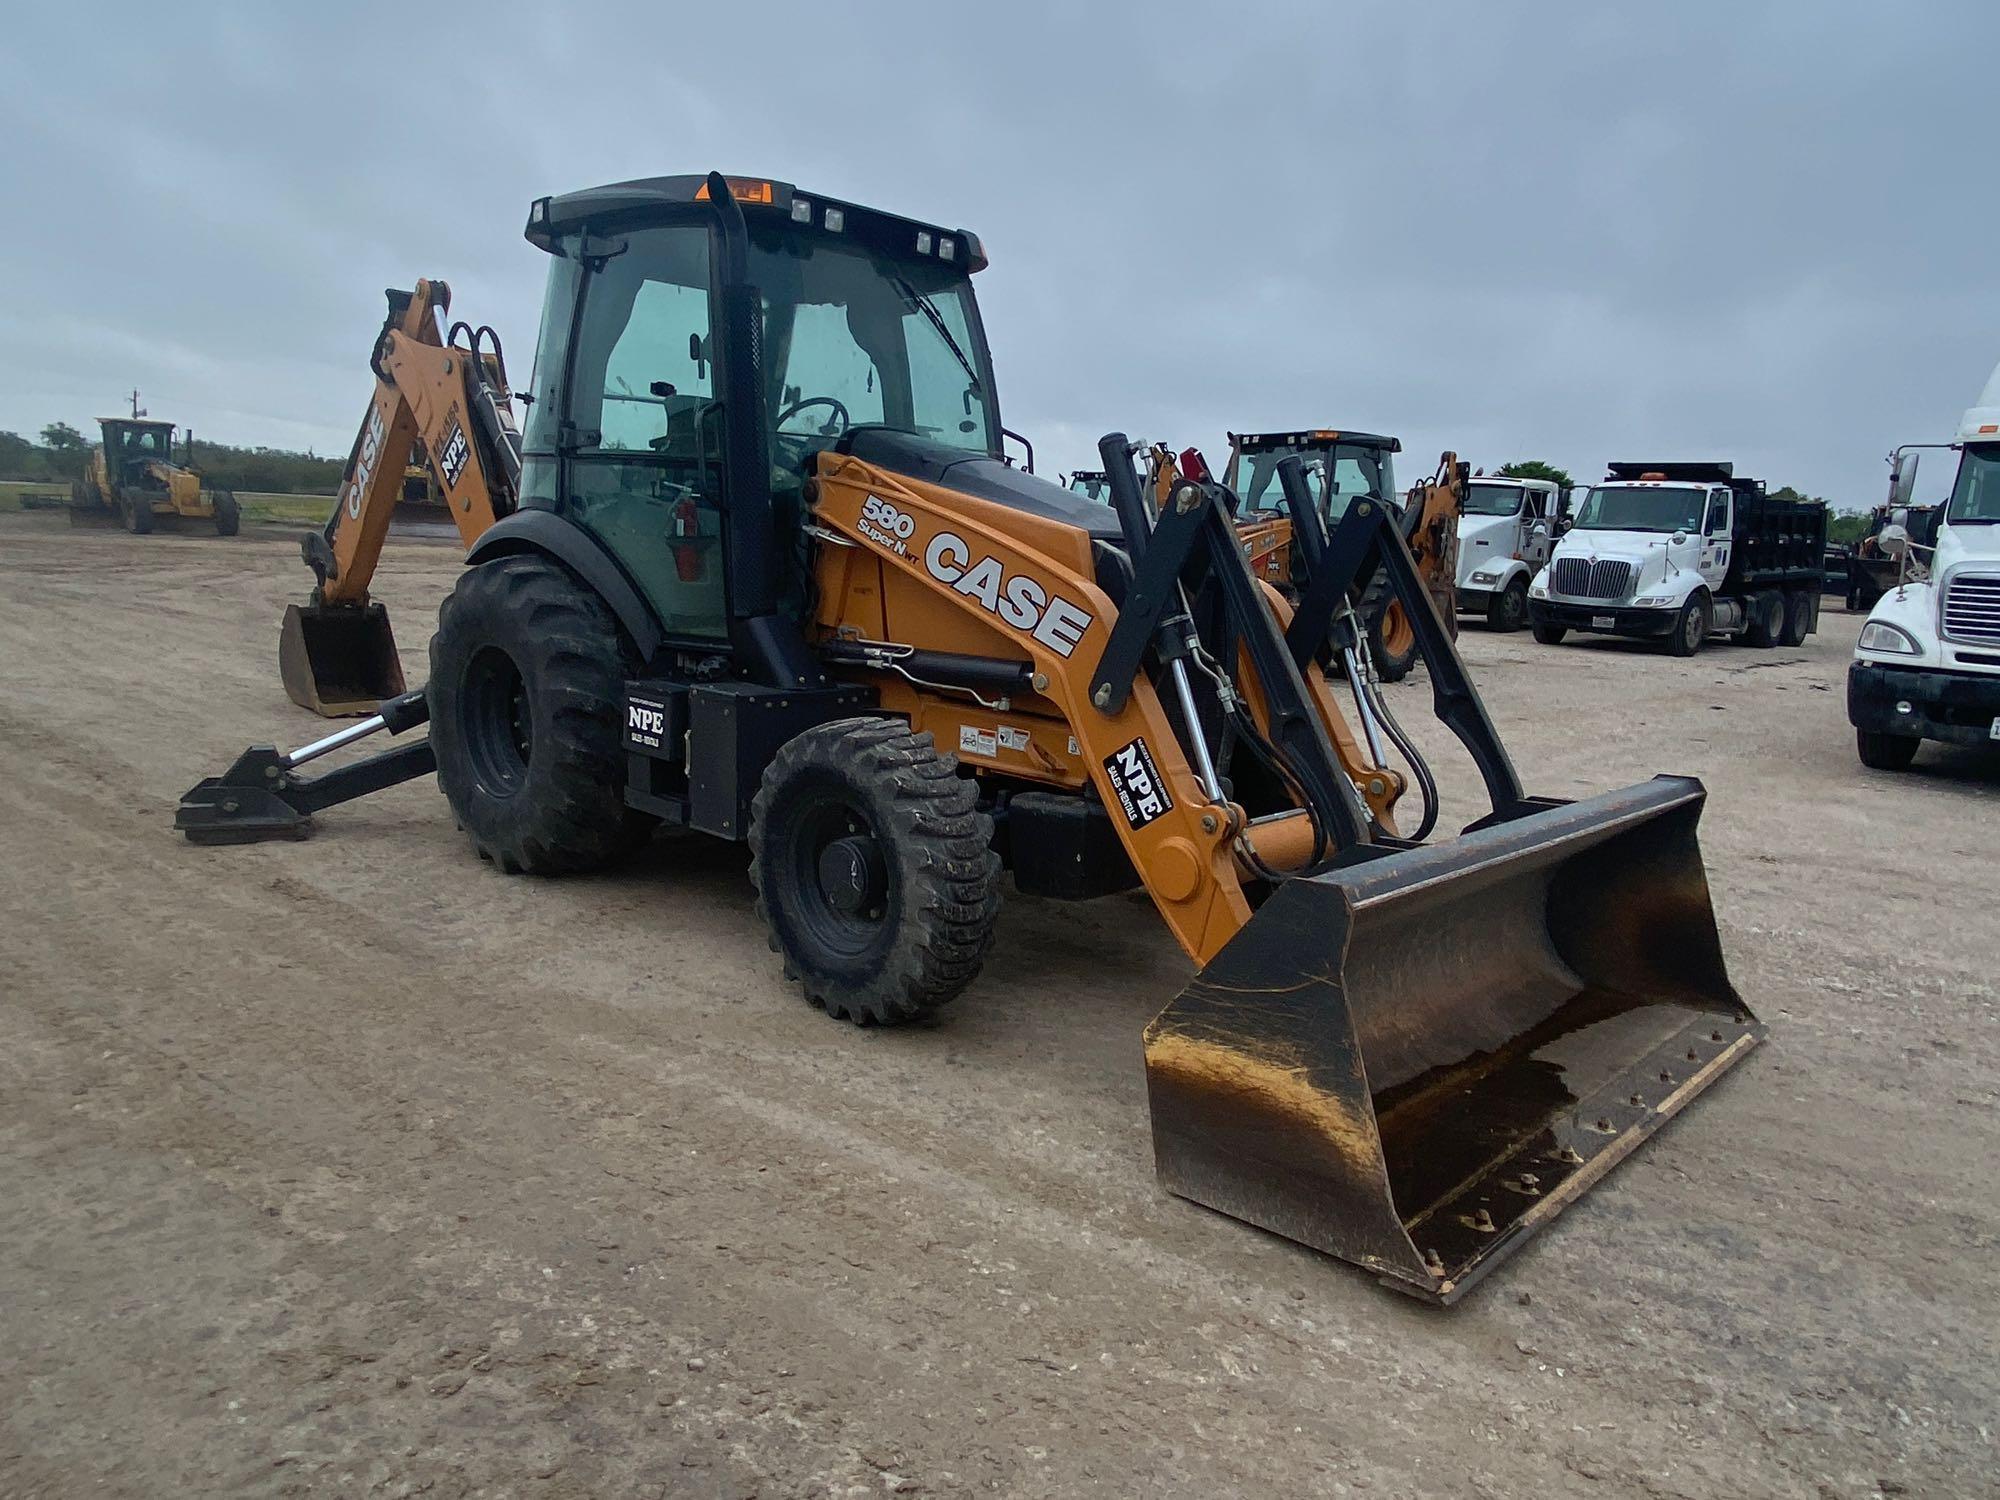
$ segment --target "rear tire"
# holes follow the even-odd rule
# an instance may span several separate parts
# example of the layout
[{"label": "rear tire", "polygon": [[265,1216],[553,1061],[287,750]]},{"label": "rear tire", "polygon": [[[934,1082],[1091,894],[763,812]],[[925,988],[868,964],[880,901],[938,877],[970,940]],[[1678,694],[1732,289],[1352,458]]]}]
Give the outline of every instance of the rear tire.
[{"label": "rear tire", "polygon": [[221,490],[213,493],[214,525],[218,536],[234,536],[240,531],[240,508],[232,492]]},{"label": "rear tire", "polygon": [[1487,607],[1487,623],[1492,630],[1510,633],[1518,631],[1528,622],[1528,586],[1526,578],[1517,576],[1502,590],[1490,598]]},{"label": "rear tire", "polygon": [[1908,769],[1921,743],[1919,738],[1861,729],[1856,730],[1858,757],[1865,766],[1872,769],[1895,772]]},{"label": "rear tire", "polygon": [[127,530],[136,535],[150,534],[154,528],[154,515],[151,500],[142,495],[136,498],[125,496],[120,497],[121,518]]},{"label": "rear tire", "polygon": [[1760,593],[1747,602],[1748,617],[1744,639],[1749,646],[1759,649],[1769,649],[1778,643],[1786,621],[1786,609],[1784,596],[1774,593]]},{"label": "rear tire", "polygon": [[1708,637],[1712,621],[1712,607],[1706,592],[1697,592],[1683,606],[1666,641],[1668,652],[1678,657],[1692,657],[1698,653]]},{"label": "rear tire", "polygon": [[655,822],[624,805],[625,770],[621,728],[624,683],[633,665],[614,618],[602,600],[560,566],[537,556],[510,556],[467,568],[440,608],[438,629],[431,641],[428,695],[439,786],[480,854],[508,873],[556,874],[599,868],[644,843]]},{"label": "rear tire", "polygon": [[1367,644],[1379,679],[1384,682],[1399,682],[1409,675],[1420,655],[1415,632],[1400,600],[1392,597],[1370,618],[1367,629]]},{"label": "rear tire", "polygon": [[999,901],[1000,860],[992,850],[993,820],[978,810],[976,785],[957,775],[955,758],[936,752],[930,733],[912,733],[900,720],[856,717],[816,726],[787,741],[767,767],[754,801],[749,839],[758,909],[786,971],[829,1016],[862,1024],[905,1022],[926,1015],[952,999],[976,977],[990,944]]},{"label": "rear tire", "polygon": [[1812,626],[1812,597],[1801,591],[1795,591],[1783,596],[1781,629],[1779,635],[1779,643],[1786,647],[1797,647],[1803,644]]},{"label": "rear tire", "polygon": [[1536,622],[1532,626],[1532,634],[1535,641],[1540,644],[1553,646],[1562,644],[1568,633],[1567,628],[1559,625]]}]

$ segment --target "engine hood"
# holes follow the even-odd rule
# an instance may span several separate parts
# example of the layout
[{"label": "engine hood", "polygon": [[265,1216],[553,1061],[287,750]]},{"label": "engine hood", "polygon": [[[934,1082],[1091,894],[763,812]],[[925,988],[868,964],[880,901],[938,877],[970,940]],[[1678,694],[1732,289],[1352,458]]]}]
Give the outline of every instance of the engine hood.
[{"label": "engine hood", "polygon": [[1698,547],[1698,540],[1691,535],[1685,543],[1673,546],[1671,537],[1657,533],[1603,530],[1573,531],[1561,539],[1553,553],[1556,558],[1577,557],[1601,561],[1624,561],[1632,563],[1635,573],[1643,566],[1652,565]]},{"label": "engine hood", "polygon": [[1992,569],[2000,569],[2000,524],[1978,523],[1953,525],[1948,523],[1939,529],[1932,572],[1934,576],[1942,576],[1953,568],[1967,564],[1980,564]]},{"label": "engine hood", "polygon": [[836,450],[910,478],[955,489],[1033,515],[1078,527],[1097,541],[1121,542],[1122,529],[1110,505],[1090,502],[1063,487],[1016,468],[996,458],[971,452],[919,435],[879,425],[856,426],[838,440]]},{"label": "engine hood", "polygon": [[1515,516],[1485,516],[1465,515],[1459,521],[1458,582],[1463,586],[1474,571],[1506,564],[1512,560],[1519,538],[1519,518]]}]

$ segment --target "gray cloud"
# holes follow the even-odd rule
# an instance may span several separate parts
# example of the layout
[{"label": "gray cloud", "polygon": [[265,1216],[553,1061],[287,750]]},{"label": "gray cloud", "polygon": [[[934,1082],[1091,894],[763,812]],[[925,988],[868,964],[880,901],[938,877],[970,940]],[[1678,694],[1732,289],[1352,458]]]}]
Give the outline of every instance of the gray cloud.
[{"label": "gray cloud", "polygon": [[1045,469],[1086,462],[1107,427],[1219,450],[1225,428],[1326,422],[1401,433],[1415,469],[1449,445],[1479,464],[1543,455],[1586,475],[1611,456],[1717,456],[1852,505],[1875,499],[1890,445],[1943,435],[2000,353],[1989,258],[1997,220],[1982,161],[2000,16],[1990,5],[1681,5],[1642,15],[1607,6],[1284,7],[787,5],[715,13],[607,0],[589,7],[45,8],[10,20],[18,72],[0,103],[0,187],[30,228],[0,238],[0,428],[88,420],[136,382],[154,410],[218,438],[344,450],[367,394],[364,361],[386,286],[442,274],[464,313],[499,326],[524,376],[545,266],[519,233],[531,197],[598,181],[710,167],[777,174],[815,189],[977,229],[994,258],[980,285],[1009,423],[1036,438]]}]

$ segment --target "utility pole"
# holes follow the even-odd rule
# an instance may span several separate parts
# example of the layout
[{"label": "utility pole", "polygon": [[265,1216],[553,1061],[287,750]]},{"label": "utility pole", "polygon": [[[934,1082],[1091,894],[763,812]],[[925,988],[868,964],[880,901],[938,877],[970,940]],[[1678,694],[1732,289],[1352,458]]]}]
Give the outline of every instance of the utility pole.
[{"label": "utility pole", "polygon": [[132,418],[136,420],[148,415],[139,405],[139,392],[134,388],[129,395],[132,412]]}]

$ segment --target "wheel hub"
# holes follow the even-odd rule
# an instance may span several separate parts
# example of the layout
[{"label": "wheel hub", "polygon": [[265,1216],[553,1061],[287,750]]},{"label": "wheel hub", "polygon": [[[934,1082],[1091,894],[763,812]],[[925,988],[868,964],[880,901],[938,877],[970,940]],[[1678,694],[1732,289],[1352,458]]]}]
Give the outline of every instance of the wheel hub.
[{"label": "wheel hub", "polygon": [[823,848],[818,859],[818,879],[823,893],[830,906],[844,915],[857,916],[879,906],[886,892],[887,880],[886,867],[877,840],[865,834],[852,834],[832,841]]}]

